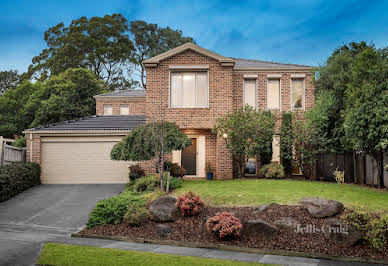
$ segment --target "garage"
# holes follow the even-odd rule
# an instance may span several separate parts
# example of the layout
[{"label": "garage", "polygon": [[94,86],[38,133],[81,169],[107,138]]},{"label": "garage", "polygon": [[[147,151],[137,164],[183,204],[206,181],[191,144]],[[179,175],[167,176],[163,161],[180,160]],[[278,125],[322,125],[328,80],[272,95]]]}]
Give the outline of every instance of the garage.
[{"label": "garage", "polygon": [[59,184],[80,183],[123,183],[128,182],[128,168],[131,164],[130,162],[120,161],[114,161],[110,160],[110,152],[113,146],[123,138],[121,137],[108,136],[98,137],[83,136],[79,137],[41,137],[41,179],[42,183]]},{"label": "garage", "polygon": [[110,152],[113,146],[117,143],[134,128],[145,123],[145,116],[94,116],[94,117],[72,121],[68,121],[61,123],[40,128],[30,129],[24,132],[27,137],[27,157],[29,157],[29,161],[34,161],[41,164],[41,182],[44,184],[92,184],[115,183],[124,183],[128,182],[128,167],[134,163],[123,161],[114,161],[110,160]]}]

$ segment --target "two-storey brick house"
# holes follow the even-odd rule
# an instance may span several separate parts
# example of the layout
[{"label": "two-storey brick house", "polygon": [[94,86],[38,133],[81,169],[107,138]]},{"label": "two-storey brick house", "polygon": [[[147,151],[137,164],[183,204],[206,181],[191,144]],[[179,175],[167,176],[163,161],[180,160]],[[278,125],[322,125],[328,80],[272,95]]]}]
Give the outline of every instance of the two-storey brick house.
[{"label": "two-storey brick house", "polygon": [[[279,132],[282,111],[294,111],[301,112],[313,106],[315,100],[312,79],[312,67],[308,66],[224,57],[193,44],[188,43],[144,61],[147,75],[147,90],[139,90],[110,93],[96,96],[96,117],[25,131],[27,138],[27,156],[29,160],[42,163],[42,179],[49,183],[84,182],[122,182],[127,180],[127,162],[113,162],[109,160],[109,148],[137,125],[162,119],[176,123],[193,141],[193,145],[182,151],[176,151],[166,157],[172,161],[180,164],[188,170],[188,178],[205,178],[205,164],[208,160],[215,169],[215,179],[233,179],[233,158],[226,148],[223,136],[217,136],[212,130],[215,121],[245,104],[264,110],[272,110],[278,118],[273,144],[273,161],[279,161],[280,150],[279,145]],[[96,153],[102,143],[110,143],[99,152],[98,167],[93,171],[93,155],[88,160],[89,149]],[[250,161],[250,174],[255,174],[259,168],[259,157]],[[152,162],[142,162],[143,167],[150,171],[155,171]],[[83,143],[85,150],[77,153],[77,143]],[[64,161],[74,171],[63,170]],[[103,175],[108,173],[115,177],[109,178]],[[61,177],[54,177],[60,171]],[[56,156],[50,158],[50,152]],[[65,159],[74,155],[74,159]],[[89,168],[92,174],[86,173]],[[85,179],[82,174],[89,176]],[[86,166],[79,163],[86,162]]]}]

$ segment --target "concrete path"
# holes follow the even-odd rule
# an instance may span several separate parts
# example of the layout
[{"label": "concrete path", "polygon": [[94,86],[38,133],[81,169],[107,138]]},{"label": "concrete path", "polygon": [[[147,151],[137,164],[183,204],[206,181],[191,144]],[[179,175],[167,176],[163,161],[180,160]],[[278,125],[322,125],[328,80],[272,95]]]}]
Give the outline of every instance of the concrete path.
[{"label": "concrete path", "polygon": [[173,246],[125,242],[95,239],[71,238],[70,234],[76,232],[85,224],[89,212],[98,200],[120,193],[123,189],[123,185],[41,185],[23,193],[6,202],[0,204],[0,265],[34,265],[38,259],[41,249],[46,242],[52,242],[83,245],[110,248],[182,255],[253,262],[303,266],[312,265],[372,265],[374,264],[354,263],[293,257],[215,250],[213,249],[180,247]]}]

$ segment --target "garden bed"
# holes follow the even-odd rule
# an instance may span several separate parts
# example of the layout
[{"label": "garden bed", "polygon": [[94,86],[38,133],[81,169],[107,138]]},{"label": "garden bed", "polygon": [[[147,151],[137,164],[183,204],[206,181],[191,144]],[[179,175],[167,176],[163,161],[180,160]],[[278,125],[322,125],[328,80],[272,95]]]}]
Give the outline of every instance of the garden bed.
[{"label": "garden bed", "polygon": [[196,242],[213,245],[219,244],[250,248],[299,252],[303,252],[311,254],[326,254],[331,256],[360,257],[366,257],[377,260],[388,260],[388,253],[375,251],[362,244],[350,247],[344,247],[340,243],[328,240],[324,236],[322,232],[308,233],[295,232],[295,230],[278,227],[279,231],[271,240],[257,240],[249,239],[244,233],[237,240],[220,240],[206,230],[205,226],[205,222],[207,218],[212,216],[218,212],[225,211],[231,212],[243,222],[254,219],[262,219],[272,224],[276,221],[284,217],[291,217],[297,220],[301,226],[313,225],[317,228],[321,228],[326,219],[318,218],[313,218],[302,206],[276,205],[261,213],[254,212],[254,207],[204,207],[201,211],[199,215],[192,217],[185,217],[168,224],[172,229],[172,233],[166,237],[161,237],[157,231],[157,223],[152,221],[148,221],[139,227],[133,227],[123,223],[116,225],[110,225],[98,226],[88,229],[84,229],[78,234],[82,236],[94,235],[103,236],[112,236],[132,238],[139,238],[161,240],[169,240],[191,242]]}]

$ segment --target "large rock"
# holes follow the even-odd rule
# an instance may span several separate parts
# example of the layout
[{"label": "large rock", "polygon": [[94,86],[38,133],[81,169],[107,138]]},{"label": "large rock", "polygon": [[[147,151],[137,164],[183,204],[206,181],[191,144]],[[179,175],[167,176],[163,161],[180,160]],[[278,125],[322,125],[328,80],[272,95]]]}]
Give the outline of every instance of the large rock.
[{"label": "large rock", "polygon": [[337,219],[328,219],[324,224],[322,230],[323,228],[323,233],[326,238],[340,243],[342,246],[349,247],[354,245],[358,243],[362,240],[362,235],[358,230],[351,226],[345,225],[339,220]]},{"label": "large rock", "polygon": [[164,237],[168,237],[172,232],[172,230],[170,226],[166,224],[158,224],[157,227],[157,232],[159,236]]},{"label": "large rock", "polygon": [[344,207],[342,203],[337,201],[319,198],[303,198],[300,202],[300,204],[304,206],[307,209],[311,216],[318,218],[329,217],[335,215],[339,213],[343,210]]},{"label": "large rock", "polygon": [[257,220],[249,220],[244,223],[243,226],[244,233],[251,239],[270,239],[277,233],[278,229],[274,226],[265,221],[260,219],[255,219]]},{"label": "large rock", "polygon": [[269,203],[271,204],[261,205],[257,206],[252,213],[254,215],[258,214],[262,214],[263,213],[269,209],[280,205],[276,204],[278,203]]},{"label": "large rock", "polygon": [[149,208],[151,219],[158,222],[172,222],[178,220],[180,217],[180,213],[176,206],[177,200],[176,198],[169,196],[162,196],[157,199],[153,202]]},{"label": "large rock", "polygon": [[279,227],[281,227],[289,229],[296,229],[300,223],[295,219],[291,217],[284,217],[280,219],[275,221],[274,224],[275,225]]}]

